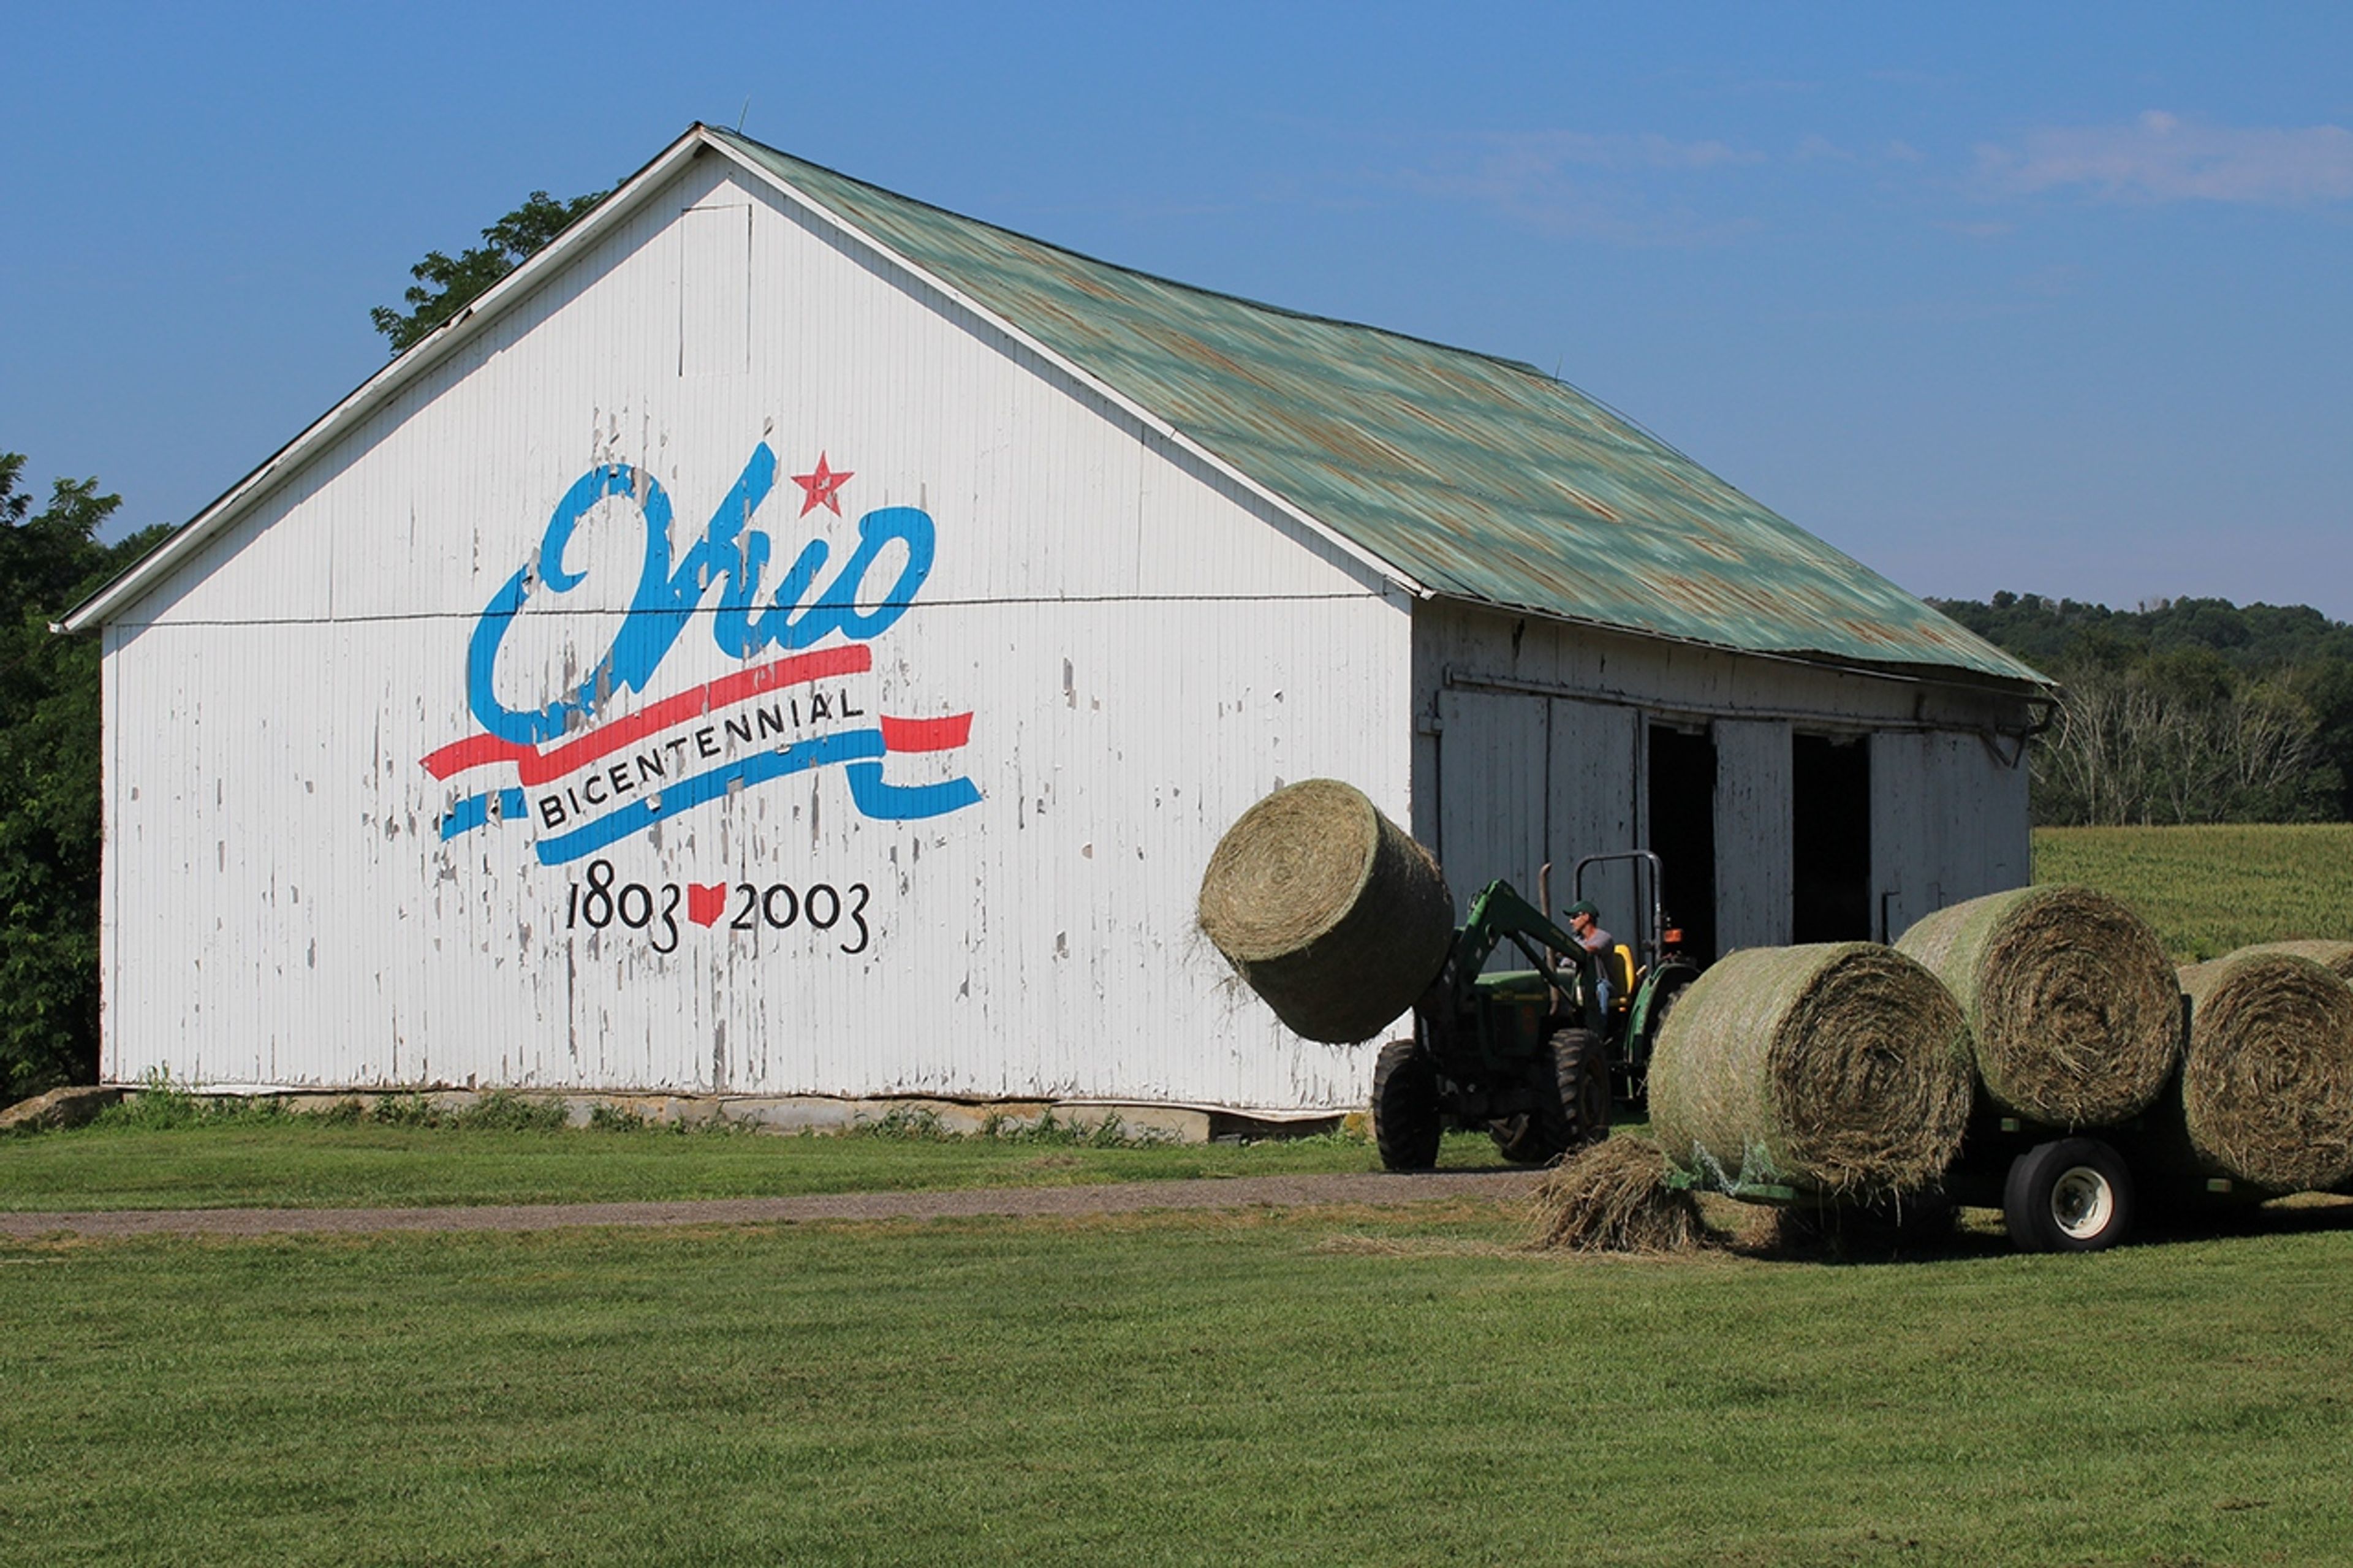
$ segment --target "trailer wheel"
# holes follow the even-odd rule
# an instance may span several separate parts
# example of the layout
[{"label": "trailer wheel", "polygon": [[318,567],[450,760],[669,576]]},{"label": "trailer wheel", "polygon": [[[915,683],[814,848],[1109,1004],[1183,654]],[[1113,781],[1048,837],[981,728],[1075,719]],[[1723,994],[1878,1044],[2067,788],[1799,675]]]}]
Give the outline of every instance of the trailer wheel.
[{"label": "trailer wheel", "polygon": [[2041,1144],[2016,1157],[2010,1167],[2004,1188],[2004,1215],[2009,1236],[2018,1248],[2028,1251],[2089,1252],[2111,1247],[2126,1235],[2134,1218],[2135,1196],[2129,1168],[2111,1146],[2094,1138],[2073,1137]]},{"label": "trailer wheel", "polygon": [[1441,1132],[1436,1075],[1428,1058],[1418,1052],[1413,1039],[1399,1039],[1386,1043],[1377,1054],[1373,1081],[1371,1114],[1375,1142],[1385,1169],[1392,1171],[1429,1170],[1435,1164]]}]

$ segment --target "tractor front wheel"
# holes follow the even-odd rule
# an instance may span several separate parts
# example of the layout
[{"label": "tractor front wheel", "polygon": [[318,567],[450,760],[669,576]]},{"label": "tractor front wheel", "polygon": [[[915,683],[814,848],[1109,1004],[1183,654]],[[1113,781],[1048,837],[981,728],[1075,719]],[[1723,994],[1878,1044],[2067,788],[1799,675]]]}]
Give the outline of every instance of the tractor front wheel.
[{"label": "tractor front wheel", "polygon": [[1602,1038],[1588,1030],[1574,1028],[1556,1031],[1550,1041],[1556,1086],[1563,1112],[1563,1152],[1571,1152],[1608,1137],[1613,1108],[1609,1065]]},{"label": "tractor front wheel", "polygon": [[1384,1167],[1391,1171],[1423,1171],[1435,1166],[1441,1130],[1437,1079],[1432,1065],[1409,1038],[1385,1043],[1377,1055],[1373,1080],[1371,1116],[1375,1142]]}]

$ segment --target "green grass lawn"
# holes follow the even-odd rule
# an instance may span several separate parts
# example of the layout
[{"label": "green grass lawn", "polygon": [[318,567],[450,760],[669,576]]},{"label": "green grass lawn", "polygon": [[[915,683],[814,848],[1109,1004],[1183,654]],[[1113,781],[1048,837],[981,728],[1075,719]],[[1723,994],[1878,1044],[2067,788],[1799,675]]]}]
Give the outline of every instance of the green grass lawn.
[{"label": "green grass lawn", "polygon": [[[116,1123],[0,1139],[0,1210],[374,1206],[664,1200],[1372,1171],[1379,1164],[1368,1141],[1336,1135],[1250,1143],[1103,1147],[1004,1139],[572,1131],[532,1131],[334,1124],[313,1115],[223,1121],[161,1130]],[[1483,1134],[1449,1136],[1440,1163],[1452,1167],[1498,1165],[1493,1145]]]},{"label": "green grass lawn", "polygon": [[2353,1219],[2315,1210],[2303,1228],[2072,1258],[2016,1256],[1969,1242],[1933,1262],[1832,1267],[1734,1259],[1577,1261],[1516,1251],[1517,1215],[1469,1202],[1436,1209],[223,1242],[0,1243],[0,1559],[28,1563],[2229,1563],[2343,1562],[2353,1555]]},{"label": "green grass lawn", "polygon": [[2113,894],[2156,927],[2168,952],[2183,961],[2218,957],[2247,943],[2295,938],[2353,939],[2353,824],[2038,829],[2032,837],[2036,881],[2085,883]]}]

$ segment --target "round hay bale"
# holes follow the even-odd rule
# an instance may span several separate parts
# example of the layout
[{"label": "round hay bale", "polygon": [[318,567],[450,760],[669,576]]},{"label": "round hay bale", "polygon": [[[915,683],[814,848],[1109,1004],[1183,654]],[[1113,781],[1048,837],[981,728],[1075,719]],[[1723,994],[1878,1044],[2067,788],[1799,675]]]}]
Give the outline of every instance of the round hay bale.
[{"label": "round hay bale", "polygon": [[1937,974],[1959,1003],[1971,1028],[1978,1077],[1990,1103],[2004,1112],[2058,1127],[2106,1126],[2132,1118],[2157,1098],[2179,1058],[2179,999],[2172,967],[2152,929],[2119,902],[2089,888],[2051,885],[1993,894],[1941,910],[1910,927],[1894,946]]},{"label": "round hay bale", "polygon": [[1254,805],[1223,835],[1204,874],[1197,909],[1201,930],[1243,979],[1293,1031],[1308,1038],[1331,1043],[1365,1041],[1412,1006],[1442,968],[1453,936],[1453,902],[1435,859],[1356,789],[1338,781],[1316,779],[1288,785]]},{"label": "round hay bale", "polygon": [[1648,1139],[1630,1136],[1607,1139],[1574,1154],[1547,1173],[1533,1195],[1537,1234],[1533,1244],[1538,1249],[1620,1253],[1688,1253],[1701,1247],[1704,1234],[1694,1195],[1667,1186],[1668,1163],[1661,1148]]},{"label": "round hay bale", "polygon": [[1916,1192],[1936,1184],[1959,1148],[1973,1099],[1968,1026],[1957,1004],[1927,969],[1893,950],[1861,942],[1736,952],[1714,964],[1685,990],[1666,1020],[1649,1075],[1653,1131],[1672,1161],[1722,1180],[1786,1185],[1806,1193],[1866,1201]]},{"label": "round hay bale", "polygon": [[2353,985],[2317,962],[2290,953],[2241,954],[2180,970],[2180,984],[2192,999],[2191,1035],[2180,1071],[2179,1128],[2200,1171],[2280,1193],[2332,1188],[2353,1179]]},{"label": "round hay bale", "polygon": [[2353,981],[2353,942],[2320,940],[2296,940],[2250,945],[2237,950],[2228,956],[2238,957],[2253,954],[2284,953],[2306,958],[2322,964],[2339,975]]}]

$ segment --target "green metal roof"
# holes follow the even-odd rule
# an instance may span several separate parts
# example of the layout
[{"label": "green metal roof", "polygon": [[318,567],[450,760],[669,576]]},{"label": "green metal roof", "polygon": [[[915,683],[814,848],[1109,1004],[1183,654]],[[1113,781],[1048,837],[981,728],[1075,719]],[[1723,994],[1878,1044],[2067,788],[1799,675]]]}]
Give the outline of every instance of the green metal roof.
[{"label": "green metal roof", "polygon": [[2039,684],[2043,678],[1896,586],[1757,502],[1606,407],[1535,368],[1373,328],[1304,315],[1115,267],[853,180],[722,130],[711,133],[850,225],[1020,329],[1324,525],[1438,594],[1518,610],[1744,650],[1948,669]]}]

